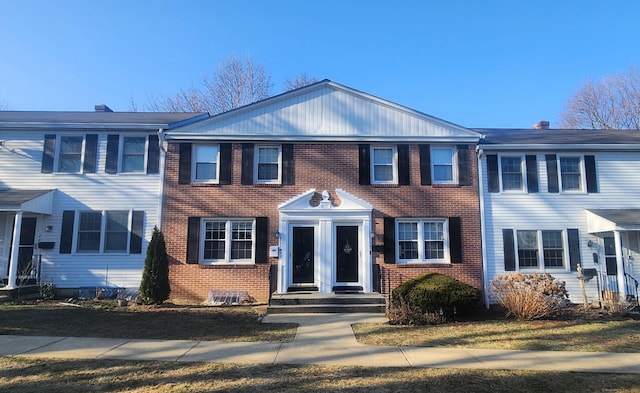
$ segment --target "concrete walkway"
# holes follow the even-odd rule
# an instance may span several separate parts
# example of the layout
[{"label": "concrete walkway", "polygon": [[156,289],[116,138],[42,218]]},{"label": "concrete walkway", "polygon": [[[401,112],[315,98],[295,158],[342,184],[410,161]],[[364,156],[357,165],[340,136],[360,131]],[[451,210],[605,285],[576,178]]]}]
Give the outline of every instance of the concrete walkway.
[{"label": "concrete walkway", "polygon": [[526,370],[539,370],[610,373],[640,373],[640,354],[540,351],[519,351],[426,347],[383,347],[366,345],[357,343],[351,325],[362,322],[386,322],[386,318],[367,314],[312,314],[296,315],[266,315],[264,323],[298,323],[299,327],[294,341],[287,343],[200,341],[176,340],[148,340],[0,335],[0,356],[17,356],[42,358],[148,360],[192,362],[221,362],[245,364],[317,364],[374,367],[413,367]]}]

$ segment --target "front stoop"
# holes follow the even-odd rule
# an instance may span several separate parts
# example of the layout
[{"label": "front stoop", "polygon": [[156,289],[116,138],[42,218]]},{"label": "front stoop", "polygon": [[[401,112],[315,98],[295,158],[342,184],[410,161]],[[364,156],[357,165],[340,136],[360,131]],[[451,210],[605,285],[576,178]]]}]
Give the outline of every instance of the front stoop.
[{"label": "front stoop", "polygon": [[341,292],[325,294],[305,292],[295,292],[297,293],[279,294],[273,294],[267,310],[268,314],[314,313],[371,313],[384,314],[386,307],[385,297],[377,293],[339,293]]}]

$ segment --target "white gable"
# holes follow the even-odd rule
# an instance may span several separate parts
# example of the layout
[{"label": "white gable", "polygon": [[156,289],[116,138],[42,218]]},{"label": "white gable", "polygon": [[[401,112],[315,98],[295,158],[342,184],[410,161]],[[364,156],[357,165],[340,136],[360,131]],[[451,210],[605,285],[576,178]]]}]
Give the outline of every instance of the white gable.
[{"label": "white gable", "polygon": [[324,141],[378,141],[391,140],[395,141],[412,140],[421,141],[426,140],[460,142],[478,142],[479,133],[373,96],[346,87],[327,80],[289,92],[170,131],[166,133],[167,139],[194,139]]},{"label": "white gable", "polygon": [[334,212],[371,212],[373,208],[371,204],[341,189],[335,190],[337,196],[340,200],[340,204],[336,206],[330,201],[330,194],[326,189],[322,193],[322,199],[316,207],[311,204],[311,200],[315,194],[316,189],[311,189],[303,193],[294,197],[278,206],[279,212],[288,213],[317,212],[320,210],[330,210]]}]

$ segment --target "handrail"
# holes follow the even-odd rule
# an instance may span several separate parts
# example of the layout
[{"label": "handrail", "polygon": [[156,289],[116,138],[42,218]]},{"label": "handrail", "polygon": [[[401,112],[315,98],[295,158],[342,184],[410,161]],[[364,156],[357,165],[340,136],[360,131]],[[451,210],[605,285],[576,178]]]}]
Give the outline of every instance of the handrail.
[{"label": "handrail", "polygon": [[[624,274],[625,276],[625,281],[627,288],[627,293],[631,293],[630,289],[634,290],[634,297],[635,301],[639,306],[640,304],[640,299],[638,299],[638,291],[639,283],[638,279],[637,279],[631,275],[625,272]],[[630,284],[634,284],[632,289]]]}]

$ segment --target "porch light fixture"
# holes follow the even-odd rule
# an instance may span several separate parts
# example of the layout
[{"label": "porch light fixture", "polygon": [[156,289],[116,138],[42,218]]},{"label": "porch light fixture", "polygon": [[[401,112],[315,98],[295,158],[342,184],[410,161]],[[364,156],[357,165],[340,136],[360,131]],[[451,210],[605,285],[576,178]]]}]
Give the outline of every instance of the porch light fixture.
[{"label": "porch light fixture", "polygon": [[274,232],[274,236],[277,238],[281,237],[280,236],[280,234],[279,230],[277,230]]},{"label": "porch light fixture", "polygon": [[588,240],[587,245],[589,248],[592,248],[593,244],[594,244],[592,240],[590,240],[592,239]]},{"label": "porch light fixture", "polygon": [[44,228],[45,232],[51,232],[53,228],[51,225],[49,225]]}]

